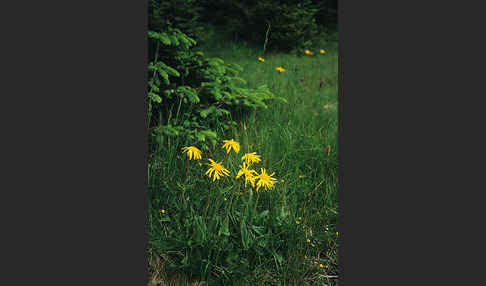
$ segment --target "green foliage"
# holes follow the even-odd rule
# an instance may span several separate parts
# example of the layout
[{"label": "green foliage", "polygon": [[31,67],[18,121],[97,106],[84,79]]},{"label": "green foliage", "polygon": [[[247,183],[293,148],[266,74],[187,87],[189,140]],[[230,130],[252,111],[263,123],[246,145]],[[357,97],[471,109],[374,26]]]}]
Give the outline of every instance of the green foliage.
[{"label": "green foliage", "polygon": [[[151,251],[158,254],[163,264],[156,269],[192,280],[179,285],[190,285],[190,282],[203,281],[208,285],[333,285],[336,280],[325,277],[339,274],[337,264],[337,84],[337,62],[336,47],[326,47],[327,54],[301,58],[284,54],[271,55],[262,63],[255,60],[256,51],[243,47],[235,58],[230,45],[212,54],[246,67],[242,72],[235,66],[237,73],[254,89],[265,83],[279,91],[279,95],[286,98],[290,104],[275,105],[243,118],[235,128],[228,132],[224,139],[232,138],[241,143],[241,152],[237,155],[232,150],[228,156],[221,146],[221,138],[217,139],[215,147],[202,152],[202,161],[189,161],[179,146],[185,142],[181,136],[175,136],[150,163],[149,170],[149,223],[148,240]],[[267,167],[279,181],[273,190],[266,192],[250,192],[243,181],[234,182],[235,170],[241,162],[242,153],[254,151],[262,156],[262,162],[254,168]],[[207,158],[223,161],[223,165],[231,171],[231,176],[214,182],[205,175]],[[280,64],[288,71],[280,74],[273,69]],[[330,268],[319,268],[320,263]],[[171,82],[180,78],[171,76]],[[209,75],[218,74],[213,70]],[[202,102],[204,97],[198,94]]]},{"label": "green foliage", "polygon": [[148,13],[149,17],[149,30],[154,31],[159,31],[163,30],[168,26],[179,29],[192,38],[193,38],[200,42],[206,39],[207,35],[201,22],[201,17],[204,9],[201,4],[201,0],[149,0],[149,9]]},{"label": "green foliage", "polygon": [[[241,45],[236,49],[224,46],[202,52],[195,51],[196,41],[180,24],[154,24],[152,18],[149,31],[148,102],[149,108],[150,144],[148,174],[148,230],[149,256],[157,256],[163,262],[154,271],[154,277],[164,272],[189,279],[178,285],[189,285],[191,280],[202,280],[207,285],[335,285],[326,275],[337,275],[337,55],[333,46],[324,46],[326,53],[302,58],[283,54],[266,55],[264,64],[255,59],[261,54],[260,43],[257,49]],[[235,182],[235,169],[241,162],[241,155],[227,154],[221,147],[221,139],[234,138],[241,143],[241,152],[256,152],[262,155],[262,166],[275,173],[278,180],[275,189],[268,192],[250,192],[241,179]],[[207,158],[216,159],[226,158],[223,165],[231,171],[231,175],[213,183],[205,174]],[[195,145],[202,150],[203,161],[190,161],[181,151],[181,146]],[[256,1],[245,0],[235,11],[241,8],[248,9],[248,18],[226,16],[236,22],[251,23]],[[284,66],[287,72],[281,74],[274,70],[275,66]],[[277,99],[290,104],[270,104]],[[173,17],[159,12],[159,19]],[[229,6],[238,1],[224,0]],[[319,269],[319,262],[330,268]],[[260,29],[265,35],[266,21]],[[286,1],[289,8],[296,1]],[[283,98],[274,96],[273,89]],[[269,42],[271,48],[275,39],[271,38]],[[157,5],[166,5],[161,0]]]},{"label": "green foliage", "polygon": [[211,35],[210,30],[206,29],[205,24],[210,23],[224,26],[226,30],[231,31],[235,37],[263,45],[266,38],[269,22],[270,26],[268,48],[284,51],[300,51],[306,48],[321,48],[317,42],[319,38],[325,38],[330,28],[337,29],[337,0],[318,1],[314,0],[302,0],[298,1],[290,0],[162,0],[150,0],[149,5],[149,31],[162,31],[168,26],[179,29],[192,38],[196,39],[199,43],[207,41]]},{"label": "green foliage", "polygon": [[178,29],[168,27],[165,32],[148,31],[148,35],[151,42],[153,60],[149,61],[148,103],[149,107],[148,120],[152,137],[159,146],[171,137],[180,136],[185,144],[194,144],[199,143],[202,148],[207,150],[209,146],[215,144],[218,137],[217,129],[223,132],[236,125],[235,121],[231,119],[234,111],[246,112],[260,108],[266,109],[270,101],[274,99],[286,101],[275,96],[265,84],[253,89],[245,88],[246,81],[238,75],[243,70],[241,66],[226,63],[220,58],[206,58],[202,52],[196,52],[191,49],[196,42]]},{"label": "green foliage", "polygon": [[263,192],[255,192],[234,178],[236,171],[234,167],[240,156],[232,153],[228,156],[221,149],[219,155],[226,156],[224,165],[230,167],[231,175],[215,182],[210,181],[204,174],[205,168],[198,167],[196,162],[187,161],[187,158],[174,158],[173,153],[167,154],[163,162],[155,160],[148,171],[153,174],[165,173],[164,166],[172,166],[176,169],[184,168],[186,172],[171,176],[171,180],[157,181],[161,177],[156,176],[150,181],[149,230],[149,241],[151,249],[160,252],[171,253],[168,269],[172,271],[185,271],[188,276],[193,275],[198,279],[209,281],[215,286],[217,281],[223,285],[229,285],[235,281],[247,279],[249,273],[257,271],[263,257],[272,259],[272,263],[266,267],[277,270],[283,270],[290,263],[303,263],[302,259],[298,261],[287,261],[289,250],[305,253],[310,246],[305,243],[310,228],[297,219],[299,209],[291,210],[285,198],[285,194],[275,191]]},{"label": "green foliage", "polygon": [[[295,1],[275,0],[262,0],[258,1],[252,0],[234,0],[226,1],[221,0],[206,2],[208,14],[219,15],[212,18],[219,18],[223,16],[217,13],[225,14],[226,23],[227,29],[231,29],[235,35],[242,39],[256,43],[263,46],[267,38],[269,44],[265,48],[276,50],[298,52],[308,48],[322,48],[322,43],[317,42],[320,38],[324,38],[324,29],[320,28],[316,22],[316,13],[323,10],[322,5],[313,4],[310,0]],[[215,8],[215,12],[209,10]]]},{"label": "green foliage", "polygon": [[318,35],[318,29],[313,15],[318,11],[311,6],[309,1],[301,1],[305,4],[296,4],[293,2],[275,5],[274,1],[260,1],[255,8],[254,16],[250,25],[251,29],[257,29],[262,31],[256,35],[258,41],[263,42],[265,38],[263,31],[266,31],[268,21],[270,27],[268,45],[271,48],[287,51],[296,51],[312,47],[312,41],[316,39]]}]

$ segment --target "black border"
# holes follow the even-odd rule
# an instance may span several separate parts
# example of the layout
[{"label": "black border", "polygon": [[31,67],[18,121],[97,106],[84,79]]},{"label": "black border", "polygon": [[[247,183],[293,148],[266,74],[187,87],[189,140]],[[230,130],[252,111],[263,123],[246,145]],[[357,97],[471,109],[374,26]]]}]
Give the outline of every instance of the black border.
[{"label": "black border", "polygon": [[[2,80],[2,99],[12,100],[16,109],[2,103],[3,110],[11,111],[4,123],[3,144],[8,143],[1,161],[10,167],[3,175],[0,189],[12,198],[9,220],[2,231],[8,250],[1,255],[12,263],[1,279],[12,279],[1,285],[11,285],[47,282],[52,285],[147,285],[147,161],[146,97],[147,63],[147,1],[100,1],[53,4],[25,1],[2,11],[11,17],[3,27],[7,30],[2,41],[6,60],[2,66],[11,72]],[[417,198],[422,198],[427,190],[414,188],[427,180],[427,174],[418,178],[412,175],[436,168],[424,153],[414,154],[420,148],[412,139],[425,141],[434,129],[421,127],[430,114],[425,106],[418,115],[417,108],[431,92],[421,92],[426,80],[416,82],[417,77],[426,79],[438,70],[447,70],[441,63],[431,68],[429,56],[441,50],[454,51],[445,43],[451,43],[449,35],[441,35],[443,40],[437,48],[423,50],[424,43],[431,43],[437,35],[426,25],[451,20],[427,17],[428,10],[435,17],[436,7],[386,1],[380,3],[356,1],[346,7],[343,0],[339,0],[339,183],[339,285],[344,286],[344,257],[346,257],[346,278],[349,285],[396,285],[404,279],[410,281],[408,285],[421,284],[424,271],[413,272],[418,268],[424,269],[437,261],[421,259],[428,251],[421,237],[410,237],[410,227],[418,235],[429,227],[417,219],[427,220],[426,212],[410,218],[416,210]],[[344,49],[348,58],[346,98],[344,94]],[[447,94],[449,85],[435,84],[433,94]],[[443,190],[434,177],[432,188]],[[413,135],[410,130],[421,130],[423,135]],[[346,177],[344,177],[344,151],[346,155]],[[445,271],[453,268],[451,260],[444,260],[449,264]],[[344,129],[344,108],[347,122]],[[459,27],[461,18],[454,21]]]},{"label": "black border", "polygon": [[2,114],[8,111],[8,119],[1,120],[9,128],[2,128],[6,154],[2,158],[2,162],[12,166],[2,176],[1,191],[13,199],[1,199],[10,214],[2,216],[10,222],[1,229],[5,250],[2,255],[9,266],[1,274],[1,285],[148,285],[147,252],[147,139],[146,116],[147,50],[147,1],[113,1],[49,2],[28,1],[2,4],[3,35],[2,66],[8,71],[2,81]]}]

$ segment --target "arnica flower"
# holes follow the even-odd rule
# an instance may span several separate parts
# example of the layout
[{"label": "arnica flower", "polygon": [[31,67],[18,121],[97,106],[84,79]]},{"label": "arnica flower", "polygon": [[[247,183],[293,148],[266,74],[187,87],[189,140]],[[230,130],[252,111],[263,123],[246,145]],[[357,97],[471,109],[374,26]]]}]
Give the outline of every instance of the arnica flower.
[{"label": "arnica flower", "polygon": [[264,62],[266,60],[264,58],[260,57],[258,57],[258,59],[260,62]]},{"label": "arnica flower", "polygon": [[240,149],[240,144],[232,139],[230,140],[223,140],[224,144],[225,143],[222,147],[222,148],[226,148],[227,153],[229,153],[232,148],[236,153],[239,153]]},{"label": "arnica flower", "polygon": [[201,151],[197,148],[193,146],[188,146],[190,147],[183,147],[182,149],[184,150],[183,153],[187,152],[187,156],[188,156],[190,160],[194,157],[194,160],[200,160],[201,158]]},{"label": "arnica flower", "polygon": [[261,168],[261,174],[260,174],[257,176],[256,176],[259,180],[257,183],[257,192],[262,185],[265,189],[265,190],[272,189],[277,181],[278,180],[272,177],[275,173],[273,173],[269,175],[267,174],[265,169],[263,168]]},{"label": "arnica flower", "polygon": [[213,181],[218,180],[223,176],[227,176],[229,175],[229,171],[220,164],[222,163],[218,163],[212,160],[213,159],[207,159],[212,163],[208,164],[210,167],[206,172],[205,174],[209,177],[213,176]]},{"label": "arnica flower", "polygon": [[260,155],[257,155],[256,152],[251,152],[253,153],[246,153],[242,158],[243,162],[244,160],[248,165],[252,163],[257,163],[261,161],[261,159]]},{"label": "arnica flower", "polygon": [[314,53],[309,50],[305,50],[305,54],[310,55],[314,55],[312,54]]},{"label": "arnica flower", "polygon": [[323,54],[326,52],[324,49],[320,49],[320,53]]},{"label": "arnica flower", "polygon": [[280,73],[287,71],[282,67],[278,67],[274,69],[278,71],[280,72],[282,72]]},{"label": "arnica flower", "polygon": [[236,177],[236,179],[243,175],[245,176],[245,188],[246,186],[249,181],[253,188],[256,179],[256,175],[258,175],[256,171],[251,169],[248,169],[248,167],[245,162],[244,162],[242,166],[240,164],[240,169]]}]

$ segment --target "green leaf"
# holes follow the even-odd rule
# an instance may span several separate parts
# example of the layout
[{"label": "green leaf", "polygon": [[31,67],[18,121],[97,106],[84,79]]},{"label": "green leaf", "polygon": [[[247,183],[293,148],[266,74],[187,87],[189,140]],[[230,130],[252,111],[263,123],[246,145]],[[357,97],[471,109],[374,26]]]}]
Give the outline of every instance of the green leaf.
[{"label": "green leaf", "polygon": [[180,75],[180,73],[175,69],[171,67],[167,66],[165,66],[165,69],[167,73],[173,76],[179,77]]},{"label": "green leaf", "polygon": [[150,93],[148,94],[151,100],[156,101],[154,102],[160,103],[162,102],[162,98],[158,95],[152,92],[148,92]]},{"label": "green leaf", "polygon": [[160,70],[160,68],[158,71],[160,75],[161,75],[164,80],[164,81],[166,84],[167,85],[171,84],[170,83],[168,74],[164,70]]},{"label": "green leaf", "polygon": [[249,245],[249,237],[247,228],[246,224],[244,220],[242,220],[240,226],[241,236],[242,242],[244,249],[248,249]]},{"label": "green leaf", "polygon": [[219,230],[218,235],[219,237],[222,234],[226,236],[230,236],[229,227],[229,219],[230,218],[226,217],[222,225]]},{"label": "green leaf", "polygon": [[201,111],[200,110],[200,114],[202,118],[206,118],[213,110],[210,108],[206,109],[205,109]]},{"label": "green leaf", "polygon": [[198,141],[203,141],[204,143],[205,139],[205,135],[200,133],[196,133],[196,138],[197,136]]}]

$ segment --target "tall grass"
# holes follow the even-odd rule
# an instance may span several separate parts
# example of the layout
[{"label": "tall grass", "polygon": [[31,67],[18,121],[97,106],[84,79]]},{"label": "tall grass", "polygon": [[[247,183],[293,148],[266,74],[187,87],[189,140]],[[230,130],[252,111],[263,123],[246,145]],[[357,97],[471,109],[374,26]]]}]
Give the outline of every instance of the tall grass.
[{"label": "tall grass", "polygon": [[[216,40],[201,49],[209,56],[222,58],[227,62],[240,64],[245,70],[240,75],[247,80],[249,88],[267,84],[276,95],[286,98],[289,103],[273,102],[268,109],[245,114],[233,114],[239,124],[224,136],[228,139],[233,138],[241,144],[240,154],[228,153],[221,146],[203,153],[203,161],[189,160],[181,151],[182,144],[176,139],[165,146],[151,158],[149,166],[149,230],[151,285],[172,285],[168,281],[176,279],[182,286],[199,281],[215,285],[335,285],[337,273],[337,216],[338,212],[337,191],[338,164],[337,155],[338,54],[335,43],[325,47],[326,53],[300,57],[283,54],[267,54],[263,63],[258,61],[262,48]],[[273,190],[257,192],[234,178],[245,152],[255,152],[262,156],[262,162],[255,165],[255,169],[266,168],[269,173],[274,172],[278,182]],[[232,172],[230,176],[214,182],[205,176],[207,157],[219,161]],[[274,69],[280,65],[287,71],[280,73]]]}]

